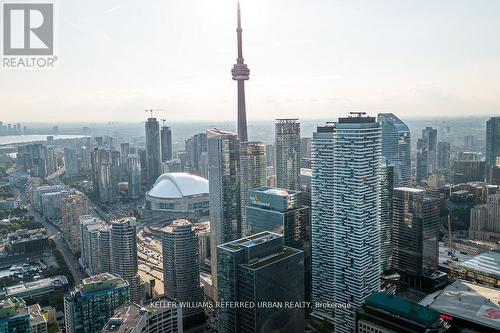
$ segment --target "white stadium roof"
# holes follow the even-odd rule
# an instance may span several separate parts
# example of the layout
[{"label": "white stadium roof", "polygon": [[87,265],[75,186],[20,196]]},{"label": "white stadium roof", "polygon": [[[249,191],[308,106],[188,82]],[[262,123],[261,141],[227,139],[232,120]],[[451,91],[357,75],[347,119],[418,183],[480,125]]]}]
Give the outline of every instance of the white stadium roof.
[{"label": "white stadium roof", "polygon": [[148,193],[149,196],[157,198],[167,198],[172,199],[195,195],[208,194],[209,191],[208,180],[204,178],[186,173],[179,172],[177,173],[167,173],[163,174],[157,179],[152,188]]}]

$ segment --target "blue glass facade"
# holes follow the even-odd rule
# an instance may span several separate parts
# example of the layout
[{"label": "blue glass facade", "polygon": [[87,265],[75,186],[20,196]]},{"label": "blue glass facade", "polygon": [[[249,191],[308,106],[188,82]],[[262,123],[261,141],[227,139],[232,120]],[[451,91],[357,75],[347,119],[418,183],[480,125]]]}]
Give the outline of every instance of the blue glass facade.
[{"label": "blue glass facade", "polygon": [[386,158],[387,163],[394,166],[394,186],[409,186],[411,183],[411,157],[410,134],[410,130],[406,124],[392,113],[379,113],[377,119],[377,121],[381,124],[382,134],[382,156]]}]

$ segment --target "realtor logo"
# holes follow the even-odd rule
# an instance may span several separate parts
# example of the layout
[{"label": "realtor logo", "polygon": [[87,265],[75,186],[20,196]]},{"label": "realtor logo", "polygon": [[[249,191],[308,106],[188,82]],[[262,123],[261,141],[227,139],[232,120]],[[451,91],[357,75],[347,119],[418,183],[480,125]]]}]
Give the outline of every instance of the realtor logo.
[{"label": "realtor logo", "polygon": [[54,52],[54,9],[52,3],[3,3],[3,54],[6,56],[51,56]]}]

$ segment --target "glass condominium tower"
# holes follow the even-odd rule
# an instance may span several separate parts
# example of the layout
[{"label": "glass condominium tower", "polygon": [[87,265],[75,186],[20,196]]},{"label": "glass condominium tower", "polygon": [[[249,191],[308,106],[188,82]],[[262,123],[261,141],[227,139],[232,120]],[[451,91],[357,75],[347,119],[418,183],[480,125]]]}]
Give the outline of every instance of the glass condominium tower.
[{"label": "glass condominium tower", "polygon": [[488,182],[492,182],[492,168],[500,164],[500,117],[492,117],[487,121],[486,130],[486,178]]},{"label": "glass condominium tower", "polygon": [[248,190],[260,187],[266,186],[267,182],[266,153],[266,147],[264,143],[260,142],[242,142],[240,145],[240,195],[242,224],[242,236],[248,235],[248,229],[246,219],[246,211],[244,208],[247,203]]},{"label": "glass condominium tower", "polygon": [[379,113],[376,120],[381,124],[382,134],[382,155],[386,158],[387,164],[394,166],[394,186],[407,186],[411,185],[411,153],[410,130],[406,124],[392,113]]},{"label": "glass condominium tower", "polygon": [[146,148],[146,160],[147,176],[148,184],[153,184],[160,175],[161,173],[161,156],[160,137],[160,133],[159,124],[156,118],[149,118],[145,124]]},{"label": "glass condominium tower", "polygon": [[241,237],[240,167],[240,147],[238,138],[236,133],[228,132],[215,129],[207,130],[208,142],[209,186],[210,217],[211,231],[210,237],[211,255],[212,285],[216,293],[217,290],[217,246]]},{"label": "glass condominium tower", "polygon": [[348,307],[339,307],[334,309],[335,332],[349,333],[355,330],[355,310],[373,293],[378,291],[380,286],[380,236],[381,150],[381,127],[374,117],[367,117],[362,113],[352,113],[349,117],[339,118],[334,137],[334,182],[333,198],[334,204],[333,235],[335,247],[334,252],[334,302],[352,305]]},{"label": "glass condominium tower", "polygon": [[[333,124],[318,127],[316,132],[313,133],[312,148],[311,204],[311,224],[312,242],[312,301],[321,303],[332,302],[334,298],[334,270],[333,207],[334,144],[334,140],[335,128]],[[313,316],[333,322],[333,310],[325,308],[316,308],[313,313]]]},{"label": "glass condominium tower", "polygon": [[301,186],[300,181],[301,150],[300,129],[300,124],[297,119],[277,119],[275,126],[275,167],[277,187],[283,189],[300,191]]},{"label": "glass condominium tower", "polygon": [[382,132],[379,124],[374,117],[368,117],[363,113],[353,113],[348,117],[341,118],[334,126],[320,127],[313,137],[312,203],[313,275],[313,302],[326,302],[339,304],[333,309],[314,309],[314,315],[333,322],[336,333],[349,333],[355,331],[355,313],[357,308],[362,305],[366,298],[379,290],[381,266],[380,253],[381,166],[381,140]]}]

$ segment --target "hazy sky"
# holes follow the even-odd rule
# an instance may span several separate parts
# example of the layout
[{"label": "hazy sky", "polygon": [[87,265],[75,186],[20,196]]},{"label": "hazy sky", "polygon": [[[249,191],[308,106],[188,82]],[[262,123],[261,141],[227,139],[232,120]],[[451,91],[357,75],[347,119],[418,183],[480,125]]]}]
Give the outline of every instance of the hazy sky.
[{"label": "hazy sky", "polygon": [[[245,60],[251,71],[250,80],[246,83],[248,119],[270,119],[275,117],[334,118],[353,110],[371,113],[392,112],[404,117],[500,114],[500,0],[241,0]],[[236,0],[100,0],[70,1],[58,1],[57,39],[59,60],[56,69],[40,71],[8,71],[0,69],[0,121],[137,121],[145,119],[145,108],[164,108],[169,112],[158,114],[158,118],[190,121],[199,119],[236,120],[236,83],[231,80],[230,70],[236,58]]]}]

